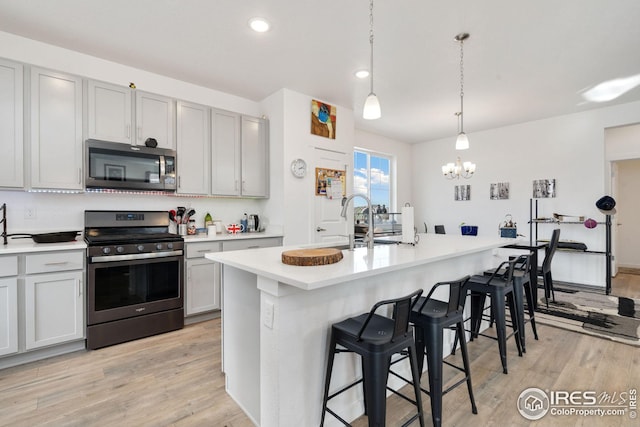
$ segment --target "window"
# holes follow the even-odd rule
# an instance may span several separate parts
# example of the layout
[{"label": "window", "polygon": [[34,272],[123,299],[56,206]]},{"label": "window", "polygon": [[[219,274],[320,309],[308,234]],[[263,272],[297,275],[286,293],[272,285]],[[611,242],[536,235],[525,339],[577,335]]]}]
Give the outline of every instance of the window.
[{"label": "window", "polygon": [[[354,194],[363,194],[368,196],[371,200],[374,212],[380,210],[380,213],[387,212],[391,212],[391,157],[376,153],[359,150],[354,150]],[[354,198],[354,207],[365,207],[367,203],[361,198]]]}]

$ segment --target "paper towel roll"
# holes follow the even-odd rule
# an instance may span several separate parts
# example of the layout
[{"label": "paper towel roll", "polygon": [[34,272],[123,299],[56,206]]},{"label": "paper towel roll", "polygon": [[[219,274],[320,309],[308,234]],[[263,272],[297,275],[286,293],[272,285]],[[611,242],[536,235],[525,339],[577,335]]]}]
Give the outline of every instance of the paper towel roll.
[{"label": "paper towel roll", "polygon": [[402,243],[415,243],[414,218],[414,208],[411,206],[404,206],[401,211],[402,215]]}]

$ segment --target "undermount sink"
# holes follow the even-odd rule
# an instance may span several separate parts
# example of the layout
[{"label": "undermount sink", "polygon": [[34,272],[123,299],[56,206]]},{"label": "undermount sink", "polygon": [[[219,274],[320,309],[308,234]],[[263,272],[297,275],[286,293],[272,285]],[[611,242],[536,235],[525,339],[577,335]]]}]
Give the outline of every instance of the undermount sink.
[{"label": "undermount sink", "polygon": [[[382,240],[374,239],[374,246],[387,245],[397,245],[401,242],[386,240]],[[328,246],[328,247],[340,250],[347,250],[349,249],[349,245],[345,243],[346,244],[341,244],[332,246]],[[356,241],[358,242],[355,242],[354,248],[359,248],[368,246],[365,243],[361,241]]]}]

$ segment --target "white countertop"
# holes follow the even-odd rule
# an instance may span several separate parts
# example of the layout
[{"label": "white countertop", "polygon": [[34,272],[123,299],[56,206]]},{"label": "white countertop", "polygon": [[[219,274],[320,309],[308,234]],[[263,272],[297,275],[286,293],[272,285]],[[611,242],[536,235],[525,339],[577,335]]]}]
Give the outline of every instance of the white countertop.
[{"label": "white countertop", "polygon": [[283,237],[282,233],[264,232],[255,232],[231,234],[226,232],[220,233],[211,236],[206,234],[200,234],[183,236],[185,243],[216,241],[229,241],[253,239],[257,239],[279,237]]},{"label": "white countertop", "polygon": [[353,251],[343,250],[343,259],[337,263],[321,266],[293,266],[282,263],[280,254],[286,250],[304,248],[300,245],[284,247],[276,247],[212,253],[205,254],[205,258],[218,262],[306,290],[312,290],[348,281],[421,265],[441,260],[501,247],[515,242],[509,238],[430,234],[420,234],[420,242],[415,246],[405,244],[397,245],[378,245],[371,251],[366,248],[357,248]]},{"label": "white countertop", "polygon": [[87,246],[82,237],[83,236],[78,236],[76,241],[59,243],[34,243],[31,238],[17,239],[8,238],[8,245],[3,245],[0,239],[0,256],[3,255],[25,253],[32,253],[54,251],[77,250],[84,250]]}]

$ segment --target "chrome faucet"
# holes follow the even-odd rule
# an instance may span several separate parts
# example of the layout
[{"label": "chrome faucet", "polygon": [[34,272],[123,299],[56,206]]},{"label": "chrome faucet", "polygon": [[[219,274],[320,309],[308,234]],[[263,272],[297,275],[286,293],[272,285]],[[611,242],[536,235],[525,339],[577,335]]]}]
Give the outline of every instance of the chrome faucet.
[{"label": "chrome faucet", "polygon": [[373,222],[373,214],[372,205],[370,200],[367,196],[360,194],[354,194],[349,196],[345,199],[343,199],[342,206],[341,216],[346,219],[347,211],[349,202],[355,197],[359,197],[363,198],[367,202],[368,210],[368,225],[367,236],[365,237],[365,241],[367,244],[368,249],[373,249],[374,245]]}]

